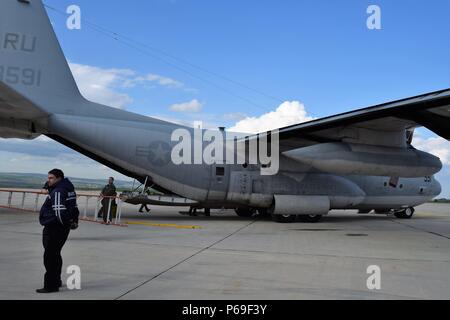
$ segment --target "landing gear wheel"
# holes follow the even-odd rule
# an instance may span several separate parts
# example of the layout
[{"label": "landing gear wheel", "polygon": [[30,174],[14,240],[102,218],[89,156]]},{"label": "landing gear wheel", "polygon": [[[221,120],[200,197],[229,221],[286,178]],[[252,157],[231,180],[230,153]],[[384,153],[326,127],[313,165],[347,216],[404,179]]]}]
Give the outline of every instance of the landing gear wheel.
[{"label": "landing gear wheel", "polygon": [[272,214],[271,216],[273,221],[280,223],[291,223],[295,221],[296,221],[297,216],[295,215],[280,215]]},{"label": "landing gear wheel", "polygon": [[197,216],[197,208],[193,207],[190,207],[188,215],[191,216]]},{"label": "landing gear wheel", "polygon": [[256,210],[252,208],[236,208],[235,210],[236,214],[240,217],[251,217],[256,214]]},{"label": "landing gear wheel", "polygon": [[300,214],[299,219],[301,222],[310,223],[316,223],[318,222],[322,219],[322,215],[301,215]]},{"label": "landing gear wheel", "polygon": [[259,208],[258,210],[257,208],[258,216],[262,217],[266,217],[270,215],[267,208]]},{"label": "landing gear wheel", "polygon": [[397,212],[394,213],[395,217],[399,218],[400,219],[411,219],[413,217],[415,210],[414,208],[407,208],[407,209]]}]

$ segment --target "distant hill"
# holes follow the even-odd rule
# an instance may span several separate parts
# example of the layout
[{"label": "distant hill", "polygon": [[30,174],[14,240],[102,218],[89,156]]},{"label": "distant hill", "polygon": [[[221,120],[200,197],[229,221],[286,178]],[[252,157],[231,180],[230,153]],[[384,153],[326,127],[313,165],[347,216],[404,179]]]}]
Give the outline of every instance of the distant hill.
[{"label": "distant hill", "polygon": [[442,198],[440,199],[435,199],[431,202],[438,203],[450,203],[450,199]]},{"label": "distant hill", "polygon": [[[21,173],[0,173],[0,188],[9,189],[19,188],[30,189],[41,189],[47,180],[47,175],[43,174]],[[107,178],[103,179],[86,179],[82,178],[68,177],[77,189],[82,190],[101,190],[107,182]],[[116,180],[115,185],[119,191],[131,190],[133,186],[133,181],[126,181]],[[135,187],[139,186],[140,182],[136,182]]]}]

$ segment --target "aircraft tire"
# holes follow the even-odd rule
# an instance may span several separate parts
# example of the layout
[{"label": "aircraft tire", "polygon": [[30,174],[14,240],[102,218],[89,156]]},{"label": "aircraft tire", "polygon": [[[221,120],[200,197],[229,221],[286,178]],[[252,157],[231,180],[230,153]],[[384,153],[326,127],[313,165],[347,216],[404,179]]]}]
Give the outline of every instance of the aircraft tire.
[{"label": "aircraft tire", "polygon": [[299,218],[300,221],[306,223],[315,223],[319,222],[322,218],[322,215],[300,215]]},{"label": "aircraft tire", "polygon": [[266,217],[270,215],[268,209],[266,208],[259,208],[258,210],[257,208],[258,216],[262,217]]},{"label": "aircraft tire", "polygon": [[256,212],[256,210],[252,208],[236,208],[235,210],[236,214],[240,217],[246,217],[248,218],[254,216]]},{"label": "aircraft tire", "polygon": [[411,219],[413,217],[415,210],[414,208],[407,208],[407,209],[394,213],[395,217],[401,219]]},{"label": "aircraft tire", "polygon": [[374,210],[375,214],[389,214],[391,210],[389,209],[378,209]]},{"label": "aircraft tire", "polygon": [[291,223],[296,221],[297,217],[296,215],[280,215],[272,214],[271,216],[273,221],[280,223]]}]

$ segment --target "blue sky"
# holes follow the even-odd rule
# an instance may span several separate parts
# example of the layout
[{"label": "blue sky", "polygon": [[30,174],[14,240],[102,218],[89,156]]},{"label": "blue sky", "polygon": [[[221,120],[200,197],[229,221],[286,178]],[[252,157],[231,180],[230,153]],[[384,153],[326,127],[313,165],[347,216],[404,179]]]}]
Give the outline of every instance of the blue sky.
[{"label": "blue sky", "polygon": [[[317,118],[383,102],[450,87],[450,18],[450,2],[445,0],[417,1],[309,1],[203,0],[191,1],[169,0],[130,0],[126,1],[88,0],[45,0],[45,3],[63,12],[72,3],[82,8],[82,30],[67,30],[66,18],[50,10],[49,15],[67,58],[79,72],[84,65],[95,69],[88,70],[116,78],[105,78],[103,100],[108,93],[110,99],[123,101],[120,107],[137,113],[182,121],[204,120],[211,126],[222,125],[230,127],[247,117],[257,117],[274,110],[285,101],[300,101],[308,116]],[[33,171],[33,146],[27,142],[21,143],[0,141],[0,150],[28,155],[15,166]],[[157,50],[141,47],[137,50],[98,32],[89,26],[88,21],[143,43]],[[370,30],[366,27],[367,7],[372,4],[379,5],[382,13],[382,30]],[[450,198],[450,171],[447,166],[439,176],[445,187],[444,194]],[[428,146],[427,141],[435,136],[425,130],[419,130],[421,145]],[[195,107],[184,112],[174,111],[174,104],[183,105],[189,102]],[[434,142],[443,155],[450,148],[447,142]],[[70,155],[70,151],[46,141],[45,145],[60,150],[61,154]],[[227,81],[191,66],[193,65],[233,80]],[[175,60],[172,56],[185,60],[191,65]],[[244,84],[253,90],[234,84],[235,81]],[[80,171],[73,174],[86,177],[86,172]],[[132,85],[126,85],[130,80],[134,81]],[[158,50],[171,54],[161,54]]]},{"label": "blue sky", "polygon": [[[366,7],[374,1],[171,1],[167,0],[145,1],[139,0],[123,1],[75,1],[81,6],[83,18],[175,55],[208,70],[224,75],[282,100],[301,100],[314,116],[319,117],[398,98],[440,89],[450,85],[450,41],[448,41],[450,29],[450,3],[446,1],[376,1],[382,11],[382,31],[373,31],[366,29]],[[151,57],[129,48],[84,26],[81,31],[66,30],[63,18],[49,12],[69,61],[108,68],[124,68],[165,75],[180,81],[197,90],[196,95],[170,90],[131,92],[136,103],[128,109],[141,113],[167,113],[167,105],[193,97],[205,102],[205,112],[217,113],[228,110],[256,115],[276,107],[278,102],[213,78],[214,83],[225,87],[234,93],[248,98],[264,108],[259,108],[227,94]],[[74,1],[46,0],[47,4],[63,9]],[[196,75],[210,79],[210,77],[194,70]]]}]

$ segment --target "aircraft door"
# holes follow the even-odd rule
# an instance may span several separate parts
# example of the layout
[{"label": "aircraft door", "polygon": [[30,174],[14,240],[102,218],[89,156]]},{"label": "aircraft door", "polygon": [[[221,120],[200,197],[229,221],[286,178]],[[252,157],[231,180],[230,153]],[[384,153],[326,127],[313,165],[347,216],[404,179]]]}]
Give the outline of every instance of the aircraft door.
[{"label": "aircraft door", "polygon": [[208,194],[208,200],[220,201],[226,199],[228,188],[230,173],[230,166],[216,164],[211,166],[211,171],[210,188]]}]

